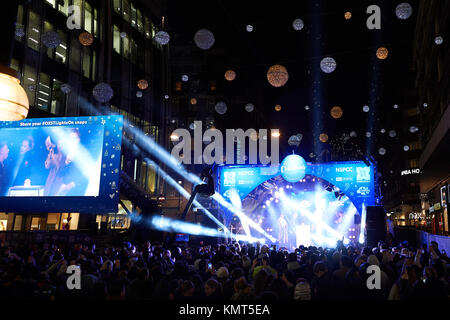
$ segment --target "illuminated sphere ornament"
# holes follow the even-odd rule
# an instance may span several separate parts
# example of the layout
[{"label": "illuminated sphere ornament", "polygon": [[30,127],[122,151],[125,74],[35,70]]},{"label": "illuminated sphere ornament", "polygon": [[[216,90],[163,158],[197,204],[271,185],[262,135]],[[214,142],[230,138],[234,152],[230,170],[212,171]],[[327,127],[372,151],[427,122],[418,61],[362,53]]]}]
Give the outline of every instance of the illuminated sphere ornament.
[{"label": "illuminated sphere ornament", "polygon": [[324,133],[321,133],[319,137],[319,139],[322,143],[326,143],[328,140],[328,135]]},{"label": "illuminated sphere ornament", "polygon": [[80,34],[78,38],[80,43],[84,46],[89,46],[93,44],[94,38],[92,34],[86,31],[81,33]]},{"label": "illuminated sphere ornament", "polygon": [[286,181],[291,182],[297,182],[304,178],[306,173],[306,163],[304,159],[300,156],[295,154],[287,155],[283,160],[280,165],[280,171],[281,175]]},{"label": "illuminated sphere ornament", "polygon": [[428,107],[428,103],[423,103],[423,107],[426,108]]},{"label": "illuminated sphere ornament", "polygon": [[310,158],[314,158],[315,156],[315,154],[314,153],[310,153],[309,156]]},{"label": "illuminated sphere ornament", "polygon": [[336,61],[331,57],[326,57],[321,60],[320,65],[321,70],[325,73],[332,73],[336,68]]},{"label": "illuminated sphere ornament", "polygon": [[252,32],[253,30],[253,26],[251,25],[247,25],[246,28],[247,32]]},{"label": "illuminated sphere ornament", "polygon": [[251,103],[249,103],[245,105],[245,110],[248,112],[252,112],[254,109],[254,105]]},{"label": "illuminated sphere ornament", "polygon": [[190,102],[192,105],[196,105],[197,103],[197,99],[196,98],[192,98],[191,97]]},{"label": "illuminated sphere ornament", "polygon": [[371,132],[366,132],[366,137],[369,138],[371,137]]},{"label": "illuminated sphere ornament", "polygon": [[69,84],[65,83],[66,84],[62,84],[61,87],[61,91],[65,94],[69,94],[71,91],[71,86]]},{"label": "illuminated sphere ornament", "polygon": [[141,98],[143,95],[142,91],[137,91],[136,93],[136,97],[139,98]]},{"label": "illuminated sphere ornament", "polygon": [[5,67],[1,67],[0,74],[0,121],[15,121],[22,120],[27,117],[29,109],[29,103],[27,94],[24,89],[20,84],[20,80],[14,76],[15,74],[14,70]]},{"label": "illuminated sphere ornament", "polygon": [[294,30],[299,31],[303,29],[304,27],[304,23],[302,19],[298,18],[293,21],[292,25],[294,29]]},{"label": "illuminated sphere ornament", "polygon": [[169,99],[169,95],[166,94],[164,97],[167,101]]},{"label": "illuminated sphere ornament", "polygon": [[397,134],[395,130],[390,130],[389,132],[389,136],[392,138],[396,137]]},{"label": "illuminated sphere ornament", "polygon": [[44,33],[42,37],[42,41],[45,46],[51,49],[54,49],[60,45],[61,41],[61,39],[59,35],[56,31],[49,31],[45,33]]},{"label": "illuminated sphere ornament", "polygon": [[385,155],[386,153],[386,149],[382,147],[383,148],[379,148],[378,153],[381,155]]},{"label": "illuminated sphere ornament", "polygon": [[388,54],[388,49],[384,47],[381,47],[377,49],[376,55],[378,59],[383,60],[387,58]]},{"label": "illuminated sphere ornament", "polygon": [[415,133],[415,132],[419,131],[419,128],[415,126],[411,126],[410,125],[409,130],[411,133]]},{"label": "illuminated sphere ornament", "polygon": [[282,108],[281,105],[277,105],[274,107],[275,111],[279,112],[280,111],[281,111]]},{"label": "illuminated sphere ornament", "polygon": [[232,81],[236,78],[236,74],[235,71],[231,70],[228,70],[226,71],[224,76],[227,81]]},{"label": "illuminated sphere ornament", "polygon": [[296,135],[291,136],[288,140],[288,144],[291,146],[299,146],[301,142],[301,138]]},{"label": "illuminated sphere ornament", "polygon": [[444,40],[442,36],[437,36],[435,39],[435,43],[436,45],[440,45],[442,44]]},{"label": "illuminated sphere ornament", "polygon": [[408,145],[404,145],[403,150],[405,151],[409,151],[409,149],[410,149]]},{"label": "illuminated sphere ornament", "polygon": [[343,113],[343,112],[342,108],[338,106],[334,106],[330,111],[331,116],[335,119],[338,119],[342,117]]},{"label": "illuminated sphere ornament", "polygon": [[25,34],[25,32],[23,26],[19,26],[19,24],[16,28],[15,33],[16,36],[20,38],[24,36]]},{"label": "illuminated sphere ornament", "polygon": [[170,39],[170,37],[168,33],[164,31],[158,31],[155,36],[155,40],[158,44],[163,45],[167,45],[169,43]]},{"label": "illuminated sphere ornament", "polygon": [[110,101],[113,96],[113,90],[109,84],[105,83],[98,83],[93,89],[92,93],[94,97],[98,102],[103,103]]},{"label": "illuminated sphere ornament", "polygon": [[289,78],[289,75],[287,70],[284,66],[280,65],[273,65],[268,69],[267,74],[267,79],[270,84],[275,87],[280,87],[284,86],[287,82]]},{"label": "illuminated sphere ornament", "polygon": [[394,109],[398,109],[399,107],[396,103],[393,107]]},{"label": "illuminated sphere ornament", "polygon": [[214,44],[215,42],[215,38],[213,33],[207,29],[200,29],[195,33],[194,37],[194,41],[197,46],[198,47],[203,50],[207,50],[211,48]]},{"label": "illuminated sphere ornament", "polygon": [[227,109],[227,105],[222,101],[218,102],[215,106],[215,110],[217,113],[222,115],[226,113]]},{"label": "illuminated sphere ornament", "polygon": [[196,124],[195,123],[191,123],[189,126],[190,129],[193,130],[196,128]]},{"label": "illuminated sphere ornament", "polygon": [[351,131],[350,133],[350,137],[355,138],[357,137],[357,133],[355,131]]},{"label": "illuminated sphere ornament", "polygon": [[148,84],[147,80],[143,79],[142,79],[138,81],[137,84],[138,88],[142,90],[144,90],[148,88]]},{"label": "illuminated sphere ornament", "polygon": [[29,84],[31,85],[28,85],[28,90],[31,92],[35,92],[36,88],[37,87],[33,84]]},{"label": "illuminated sphere ornament", "polygon": [[120,35],[121,38],[126,38],[127,37],[127,33],[125,32],[121,32]]},{"label": "illuminated sphere ornament", "polygon": [[367,113],[367,111],[368,113],[370,109],[369,106],[365,105],[364,107],[363,105],[363,111]]},{"label": "illuminated sphere ornament", "polygon": [[351,19],[352,15],[350,11],[346,11],[348,12],[345,12],[344,16],[346,20],[347,20]]},{"label": "illuminated sphere ornament", "polygon": [[381,129],[380,132],[383,134],[386,132],[385,129]]},{"label": "illuminated sphere ornament", "polygon": [[307,111],[311,108],[307,105],[304,107],[306,111]]},{"label": "illuminated sphere ornament", "polygon": [[182,79],[183,82],[187,82],[189,79],[188,75],[182,75],[181,79]]},{"label": "illuminated sphere ornament", "polygon": [[304,136],[300,133],[299,133],[295,135],[300,139],[301,141],[303,137]]},{"label": "illuminated sphere ornament", "polygon": [[412,14],[412,8],[410,4],[408,3],[400,3],[396,8],[395,12],[398,19],[405,20],[409,18]]}]

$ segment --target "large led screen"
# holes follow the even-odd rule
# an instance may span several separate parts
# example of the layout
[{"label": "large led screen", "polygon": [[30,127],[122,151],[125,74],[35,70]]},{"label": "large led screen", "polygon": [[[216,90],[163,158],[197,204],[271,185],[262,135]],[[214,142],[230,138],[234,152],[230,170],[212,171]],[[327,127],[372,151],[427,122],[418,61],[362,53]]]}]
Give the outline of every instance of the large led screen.
[{"label": "large led screen", "polygon": [[118,192],[123,116],[99,116],[88,117],[37,119],[27,119],[22,121],[0,122],[0,211],[33,213],[44,212],[117,212]]}]

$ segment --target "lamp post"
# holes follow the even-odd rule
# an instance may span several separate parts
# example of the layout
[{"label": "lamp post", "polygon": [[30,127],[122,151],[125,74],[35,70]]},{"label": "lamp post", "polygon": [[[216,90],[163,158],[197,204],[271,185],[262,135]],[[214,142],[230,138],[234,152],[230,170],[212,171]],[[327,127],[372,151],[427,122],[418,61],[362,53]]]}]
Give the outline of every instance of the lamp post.
[{"label": "lamp post", "polygon": [[9,67],[11,61],[14,43],[15,27],[18,9],[19,4],[25,5],[31,1],[29,0],[20,0],[16,1],[9,1],[2,5],[2,9],[0,12],[0,26],[3,31],[3,38],[5,45],[0,52],[0,121],[11,121],[22,120],[28,115],[29,107],[29,103],[27,95],[20,83],[16,71]]}]

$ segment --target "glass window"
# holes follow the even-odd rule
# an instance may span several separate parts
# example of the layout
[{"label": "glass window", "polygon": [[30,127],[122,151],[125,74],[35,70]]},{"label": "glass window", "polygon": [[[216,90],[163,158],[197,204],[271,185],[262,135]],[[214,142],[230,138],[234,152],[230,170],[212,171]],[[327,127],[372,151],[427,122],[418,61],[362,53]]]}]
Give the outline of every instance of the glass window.
[{"label": "glass window", "polygon": [[49,111],[51,89],[50,86],[50,78],[47,74],[43,73],[40,73],[39,82],[36,94],[36,106],[41,109],[48,111]]},{"label": "glass window", "polygon": [[113,28],[113,48],[116,52],[120,54],[121,53],[120,46],[120,39],[121,41],[120,35],[120,31],[118,27],[119,26],[114,25]]},{"label": "glass window", "polygon": [[[17,18],[16,29],[21,28],[25,31],[23,24],[23,7],[24,6],[20,5],[18,7],[18,13]],[[22,42],[24,37],[18,37],[16,34],[15,39],[17,41]]]},{"label": "glass window", "polygon": [[50,112],[53,114],[58,115],[63,115],[64,113],[64,106],[65,96],[63,92],[61,92],[61,88],[62,82],[55,79],[53,79],[52,93],[51,96],[51,108]]},{"label": "glass window", "polygon": [[[53,58],[53,53],[54,49],[49,48],[43,44],[42,45],[42,50],[45,51],[46,51],[47,55],[49,58]],[[47,21],[45,21],[44,24],[44,34],[50,31],[53,31],[54,29],[52,25],[52,24]]]},{"label": "glass window", "polygon": [[59,12],[63,13],[66,16],[68,16],[68,10],[69,4],[69,0],[64,0],[66,1],[60,1],[58,5],[58,8]]},{"label": "glass window", "polygon": [[35,68],[32,67],[28,65],[25,65],[22,80],[22,85],[24,88],[28,96],[30,106],[34,106],[35,95],[37,84],[37,79],[36,72]]},{"label": "glass window", "polygon": [[115,11],[119,14],[121,14],[121,0],[114,0],[113,3],[114,11]]},{"label": "glass window", "polygon": [[130,22],[130,4],[129,0],[123,0],[122,3],[123,7],[122,8],[123,13],[123,17],[125,21]]},{"label": "glass window", "polygon": [[97,37],[98,37],[98,12],[96,8],[94,8],[94,23],[93,27],[94,31],[94,36]]},{"label": "glass window", "polygon": [[145,35],[147,39],[150,39],[151,37],[151,30],[149,18],[146,15],[144,18],[144,23]]},{"label": "glass window", "polygon": [[81,65],[80,58],[80,45],[78,39],[74,38],[72,38],[71,43],[70,56],[70,60],[69,65],[70,63],[70,69],[76,72],[80,72],[80,63]]},{"label": "glass window", "polygon": [[83,76],[87,78],[90,78],[91,62],[91,60],[90,49],[86,47],[83,47],[82,51],[83,55],[82,72]]},{"label": "glass window", "polygon": [[91,80],[95,81],[96,79],[96,53],[93,49],[92,54],[92,67],[91,76]]},{"label": "glass window", "polygon": [[130,40],[131,46],[131,62],[135,64],[136,64],[137,60],[137,53],[138,51],[136,42],[132,39]]},{"label": "glass window", "polygon": [[142,14],[140,10],[137,10],[137,25],[139,32],[143,33],[143,25]]},{"label": "glass window", "polygon": [[61,41],[60,45],[56,48],[55,53],[55,60],[59,62],[64,64],[66,63],[67,51],[67,36],[65,32],[61,30],[58,30],[59,36],[60,34]]},{"label": "glass window", "polygon": [[16,71],[19,72],[20,70],[20,64],[19,60],[12,58],[11,60],[10,67]]},{"label": "glass window", "polygon": [[31,48],[37,51],[39,51],[40,39],[40,22],[39,15],[38,15],[32,11],[29,11],[28,24],[27,32],[28,36],[27,41],[27,45]]},{"label": "glass window", "polygon": [[130,42],[128,37],[126,37],[122,39],[123,41],[123,55],[124,57],[129,59],[130,57]]},{"label": "glass window", "polygon": [[46,2],[54,8],[56,8],[55,0],[46,0]]},{"label": "glass window", "polygon": [[131,25],[134,27],[136,27],[137,23],[137,13],[136,9],[132,3],[131,5]]},{"label": "glass window", "polygon": [[92,22],[92,8],[90,4],[86,1],[84,3],[84,29],[90,33],[93,33]]}]

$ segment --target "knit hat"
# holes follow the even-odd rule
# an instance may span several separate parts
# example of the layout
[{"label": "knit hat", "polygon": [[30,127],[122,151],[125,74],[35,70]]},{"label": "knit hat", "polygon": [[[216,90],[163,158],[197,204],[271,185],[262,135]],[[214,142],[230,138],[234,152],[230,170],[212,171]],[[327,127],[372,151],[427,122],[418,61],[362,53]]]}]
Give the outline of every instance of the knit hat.
[{"label": "knit hat", "polygon": [[379,261],[377,257],[374,255],[370,255],[367,260],[368,264],[371,265],[377,265],[377,266],[379,265]]},{"label": "knit hat", "polygon": [[295,288],[294,297],[295,300],[311,300],[311,294],[310,285],[306,282],[299,282],[296,286]]},{"label": "knit hat", "polygon": [[222,278],[228,278],[229,274],[228,269],[225,267],[221,267],[216,271],[216,275],[219,279]]}]

